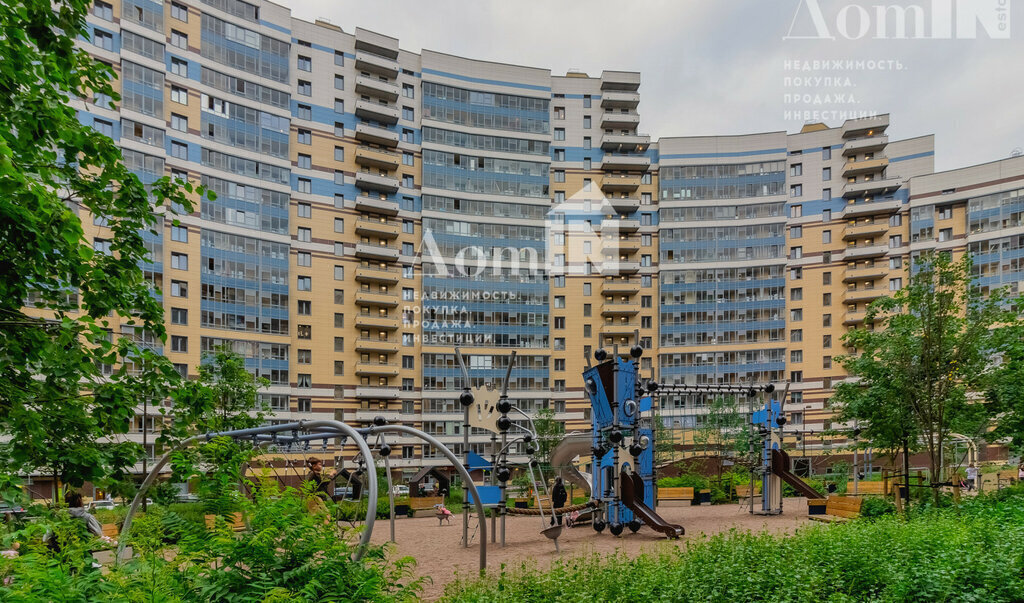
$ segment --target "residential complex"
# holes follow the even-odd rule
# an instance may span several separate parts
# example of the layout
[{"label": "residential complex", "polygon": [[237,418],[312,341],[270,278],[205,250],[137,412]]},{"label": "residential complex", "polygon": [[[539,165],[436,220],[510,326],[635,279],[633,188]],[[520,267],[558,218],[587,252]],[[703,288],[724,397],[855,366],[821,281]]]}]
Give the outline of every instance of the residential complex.
[{"label": "residential complex", "polygon": [[[931,248],[974,251],[986,286],[1016,285],[1021,278],[1024,157],[934,175],[932,136],[890,141],[888,115],[850,121],[833,128],[811,123],[798,133],[652,139],[639,131],[640,73],[608,70],[595,77],[400,49],[398,40],[378,33],[298,20],[280,5],[232,0],[97,0],[89,20],[92,39],[80,43],[117,72],[121,101],[76,102],[82,120],[120,141],[127,164],[146,181],[167,175],[203,184],[218,194],[149,239],[153,257],[146,269],[166,308],[169,337],[165,345],[126,326],[120,332],[160,349],[188,376],[195,376],[203,353],[229,343],[272,385],[260,396],[278,421],[328,417],[363,425],[378,415],[425,429],[462,453],[461,375],[454,348],[463,350],[474,386],[502,382],[512,350],[517,352],[508,387],[513,399],[527,413],[550,407],[570,431],[590,426],[580,373],[598,347],[625,353],[638,341],[645,349],[641,372],[669,383],[790,383],[790,429],[829,428],[831,387],[844,375],[832,358],[845,352],[840,337],[863,320],[866,304],[900,286],[912,254]],[[659,400],[665,425],[687,428],[700,425],[706,400],[700,395],[671,395]],[[411,440],[397,440],[393,462],[408,469],[444,463],[438,453]],[[83,220],[99,251],[110,233],[101,222]],[[470,445],[475,452],[488,452],[490,434],[473,430]]]}]

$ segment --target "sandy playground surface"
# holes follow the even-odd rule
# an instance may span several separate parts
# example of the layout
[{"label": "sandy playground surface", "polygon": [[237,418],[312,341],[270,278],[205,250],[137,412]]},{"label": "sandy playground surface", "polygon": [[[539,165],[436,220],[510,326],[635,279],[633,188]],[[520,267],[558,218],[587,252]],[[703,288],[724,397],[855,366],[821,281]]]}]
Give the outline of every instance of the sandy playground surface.
[{"label": "sandy playground surface", "polygon": [[[614,537],[606,530],[598,535],[589,525],[565,530],[559,539],[560,553],[556,553],[552,542],[540,534],[540,518],[535,516],[509,516],[506,521],[506,546],[487,543],[487,566],[489,571],[499,571],[500,566],[517,567],[524,562],[533,562],[543,568],[549,566],[554,559],[592,553],[608,554],[619,550],[631,556],[663,547],[674,547],[674,542],[645,526],[635,535],[626,530],[621,537]],[[469,549],[461,546],[462,516],[457,512],[450,525],[439,525],[432,512],[420,512],[420,517],[395,519],[395,531],[398,556],[411,556],[417,560],[415,575],[431,577],[432,583],[427,583],[422,594],[425,600],[437,599],[443,592],[445,585],[454,580],[457,575],[474,576],[479,564],[479,533],[472,539]],[[735,504],[708,506],[660,506],[657,511],[667,522],[681,524],[687,530],[683,540],[734,529],[757,531],[786,532],[808,523],[806,500],[802,498],[785,498],[783,507],[784,513],[778,516],[752,515]],[[376,520],[372,539],[373,543],[382,544],[390,540],[389,520]],[[475,513],[469,529],[471,537],[476,526]]]}]

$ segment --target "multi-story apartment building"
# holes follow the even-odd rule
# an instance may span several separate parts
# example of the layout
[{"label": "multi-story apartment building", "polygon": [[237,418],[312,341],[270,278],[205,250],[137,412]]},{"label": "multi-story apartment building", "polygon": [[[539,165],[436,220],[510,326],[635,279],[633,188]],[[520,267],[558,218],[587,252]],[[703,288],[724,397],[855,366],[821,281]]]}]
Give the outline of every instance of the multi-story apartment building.
[{"label": "multi-story apartment building", "polygon": [[[502,381],[511,350],[518,352],[508,390],[527,413],[550,407],[571,431],[590,424],[579,375],[587,355],[600,347],[624,353],[639,338],[643,374],[678,383],[791,382],[791,425],[827,428],[829,390],[844,374],[831,358],[841,353],[841,334],[862,320],[865,304],[899,286],[909,255],[920,249],[971,246],[986,282],[1015,284],[1024,158],[933,175],[933,138],[889,141],[888,116],[747,136],[664,138],[658,141],[639,133],[640,73],[607,71],[596,77],[402,49],[394,38],[357,28],[351,33],[325,21],[305,22],[276,4],[238,0],[96,0],[83,46],[116,69],[121,101],[75,102],[82,120],[120,141],[127,164],[145,180],[168,175],[206,185],[218,195],[150,238],[154,260],[146,268],[167,310],[167,346],[151,340],[188,376],[195,375],[203,353],[225,342],[245,356],[248,368],[272,381],[261,397],[278,421],[327,416],[362,425],[378,415],[422,428],[462,451],[461,378],[454,348],[466,356],[473,387]],[[706,399],[696,395],[662,397],[665,424],[686,428],[699,425]],[[395,463],[409,468],[442,463],[435,451],[399,439]],[[103,224],[86,220],[87,233],[102,250],[109,234]],[[485,453],[490,437],[473,431],[470,448]],[[119,335],[149,340],[125,326]]]}]

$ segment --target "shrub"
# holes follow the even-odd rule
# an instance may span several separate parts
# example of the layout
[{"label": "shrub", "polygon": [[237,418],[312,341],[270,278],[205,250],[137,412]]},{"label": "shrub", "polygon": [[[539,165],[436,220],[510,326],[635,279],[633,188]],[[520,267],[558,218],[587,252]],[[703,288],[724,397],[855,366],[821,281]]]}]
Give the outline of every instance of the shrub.
[{"label": "shrub", "polygon": [[891,514],[895,512],[895,505],[886,498],[874,496],[865,497],[861,504],[860,512],[860,516],[865,518],[878,517]]},{"label": "shrub", "polygon": [[688,540],[674,550],[643,554],[633,560],[620,553],[609,557],[587,556],[555,561],[549,571],[539,572],[530,560],[482,579],[467,579],[450,584],[444,593],[447,601],[697,601],[822,601],[851,603],[862,601],[967,601],[1006,602],[1024,600],[1024,563],[1019,546],[1024,539],[1024,494],[1004,498],[978,496],[955,509],[924,509],[904,518],[890,515],[840,524],[805,527],[790,536],[732,531],[708,538]]}]

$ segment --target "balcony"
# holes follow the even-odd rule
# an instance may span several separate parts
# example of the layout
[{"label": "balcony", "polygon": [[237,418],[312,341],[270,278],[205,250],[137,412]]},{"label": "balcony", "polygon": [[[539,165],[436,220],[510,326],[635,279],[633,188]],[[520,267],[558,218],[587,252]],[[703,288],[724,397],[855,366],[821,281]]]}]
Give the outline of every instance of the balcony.
[{"label": "balcony", "polygon": [[399,109],[396,107],[366,100],[358,100],[356,103],[355,112],[356,116],[364,120],[375,121],[389,125],[393,125],[397,123],[400,115]]},{"label": "balcony", "polygon": [[889,141],[888,136],[880,135],[869,137],[849,140],[843,145],[842,154],[845,156],[855,155],[864,153],[881,151],[886,147]]},{"label": "balcony", "polygon": [[846,311],[843,324],[849,326],[856,325],[864,322],[866,315],[866,310],[861,310],[857,311]]},{"label": "balcony", "polygon": [[615,321],[610,323],[606,323],[601,326],[601,336],[618,336],[622,335],[629,336],[633,335],[636,330],[640,328],[640,324],[639,321],[631,321],[627,322]]},{"label": "balcony", "polygon": [[614,71],[603,71],[601,75],[601,90],[604,91],[612,90],[617,91],[638,91],[641,81],[641,74],[638,72]]},{"label": "balcony", "polygon": [[641,246],[641,242],[638,236],[608,236],[602,238],[602,250],[608,253],[617,252],[628,254],[637,252]]},{"label": "balcony", "polygon": [[399,139],[399,133],[394,131],[389,130],[383,127],[364,122],[356,124],[355,133],[356,140],[366,143],[376,144],[388,147],[394,147],[398,145]]},{"label": "balcony", "polygon": [[[359,422],[368,423],[372,422],[378,417],[382,417],[389,422],[396,422],[401,421],[401,411],[397,409],[368,408],[355,410],[354,421]],[[357,398],[366,399],[374,399],[389,400],[394,398],[375,398],[367,396],[359,396],[357,393]],[[389,460],[392,468],[399,466],[397,462],[403,459],[396,459],[398,458]],[[378,390],[387,389],[395,389],[379,387]],[[365,388],[359,387],[356,392]],[[404,459],[408,461],[414,459]],[[348,416],[345,420],[349,420]]]},{"label": "balcony", "polygon": [[630,233],[638,231],[640,227],[640,222],[636,219],[626,219],[606,218],[598,225],[602,232],[609,232]]},{"label": "balcony", "polygon": [[602,93],[601,102],[601,107],[606,109],[610,108],[619,109],[623,108],[630,109],[636,109],[640,101],[640,96],[638,92],[609,90]]},{"label": "balcony", "polygon": [[399,43],[397,38],[395,38],[357,27],[355,31],[355,47],[357,51],[362,50],[391,59],[397,59],[399,52]]},{"label": "balcony", "polygon": [[355,370],[356,374],[360,376],[389,376],[393,377],[398,375],[399,371],[399,366],[395,363],[361,362],[357,362]]},{"label": "balcony", "polygon": [[362,306],[368,306],[387,307],[392,308],[397,306],[399,302],[398,294],[358,290],[355,295],[356,303]]},{"label": "balcony", "polygon": [[842,169],[842,173],[843,177],[849,177],[877,172],[889,166],[889,160],[886,156],[880,158],[866,159],[864,160],[847,162]]},{"label": "balcony", "polygon": [[399,188],[399,181],[395,176],[360,171],[356,172],[355,183],[356,187],[362,190],[392,194],[396,193]]},{"label": "balcony", "polygon": [[601,117],[601,127],[604,129],[624,129],[633,130],[639,125],[640,117],[636,112],[613,112],[609,111],[603,113]]},{"label": "balcony", "polygon": [[633,262],[618,260],[606,260],[601,266],[600,272],[602,276],[608,276],[632,274],[636,274],[640,270],[640,266],[639,262]]},{"label": "balcony", "polygon": [[888,296],[890,292],[887,288],[879,287],[875,287],[867,289],[847,290],[844,294],[844,300],[847,303],[862,302],[866,303],[882,297]]},{"label": "balcony", "polygon": [[843,240],[853,240],[878,236],[888,232],[889,227],[887,222],[875,222],[869,224],[847,225],[843,233]]},{"label": "balcony", "polygon": [[602,305],[602,316],[633,316],[639,313],[640,308],[638,303],[626,301],[606,301]]},{"label": "balcony", "polygon": [[903,181],[899,178],[885,178],[862,182],[850,183],[846,184],[843,189],[843,197],[850,198],[866,195],[883,194],[893,192],[900,188]]},{"label": "balcony", "polygon": [[390,82],[373,77],[359,75],[356,79],[355,92],[358,94],[364,94],[380,98],[391,101],[396,101],[399,97],[399,90],[398,86]]},{"label": "balcony", "polygon": [[357,51],[355,61],[356,70],[368,72],[394,79],[398,76],[400,70],[397,61],[393,59],[363,51]]},{"label": "balcony", "polygon": [[631,153],[644,152],[650,147],[650,136],[646,135],[632,134],[621,134],[605,133],[601,139],[601,147],[603,151],[610,152]]},{"label": "balcony", "polygon": [[616,278],[614,279],[607,279],[603,281],[601,290],[602,294],[609,295],[631,295],[639,293],[641,288],[641,281],[637,278]]},{"label": "balcony", "polygon": [[398,283],[400,274],[397,269],[374,265],[369,266],[360,266],[356,268],[355,278],[357,282],[364,283],[393,285]]},{"label": "balcony", "polygon": [[637,174],[607,174],[603,177],[601,187],[604,192],[624,192],[631,193],[637,190],[641,183],[641,176]]},{"label": "balcony", "polygon": [[883,278],[889,274],[887,267],[882,263],[877,265],[852,268],[847,268],[843,280],[845,282],[851,282],[863,280],[875,280]]},{"label": "balcony", "polygon": [[382,330],[393,331],[398,329],[400,325],[398,318],[377,315],[363,314],[356,314],[355,321],[357,328],[381,329]]},{"label": "balcony", "polygon": [[356,233],[362,236],[377,237],[387,239],[393,239],[399,236],[400,227],[397,221],[393,221],[376,219],[368,217],[360,217],[356,222]]},{"label": "balcony", "polygon": [[[381,386],[372,386],[358,385],[355,391],[355,397],[361,399],[383,399],[387,400],[396,399],[400,396],[401,389],[397,387]],[[392,411],[396,414],[399,411]],[[361,412],[371,412],[369,410]],[[379,409],[377,412],[380,413]]]},{"label": "balcony", "polygon": [[396,341],[389,341],[372,338],[360,338],[356,340],[355,349],[357,352],[378,353],[397,353],[399,350],[399,343]]},{"label": "balcony", "polygon": [[853,247],[847,247],[844,254],[844,259],[849,260],[859,260],[880,257],[886,255],[889,251],[888,245],[871,245],[873,246]]},{"label": "balcony", "polygon": [[396,216],[399,211],[399,206],[398,202],[386,199],[381,199],[377,196],[362,195],[355,197],[355,205],[357,210],[362,211],[392,216]]},{"label": "balcony", "polygon": [[640,202],[639,199],[628,197],[624,198],[618,197],[609,197],[605,199],[608,203],[616,212],[625,214],[632,213],[638,210],[640,206]]},{"label": "balcony", "polygon": [[601,169],[606,170],[643,171],[647,171],[651,164],[651,159],[644,155],[605,155],[601,163]]},{"label": "balcony", "polygon": [[399,252],[398,248],[389,246],[366,243],[358,243],[356,246],[355,255],[362,259],[391,262],[399,260]]},{"label": "balcony", "polygon": [[887,216],[897,212],[902,204],[896,200],[889,200],[887,201],[865,201],[849,204],[843,209],[839,217],[842,218],[856,218],[866,216],[879,215],[883,215]]},{"label": "balcony", "polygon": [[844,139],[853,138],[860,138],[874,136],[883,133],[889,124],[889,115],[881,115],[879,116],[847,120],[841,128],[841,134]]},{"label": "balcony", "polygon": [[356,148],[355,153],[355,162],[359,165],[372,168],[384,169],[389,171],[397,169],[401,162],[401,157],[398,153],[382,149],[371,147],[361,146]]}]

